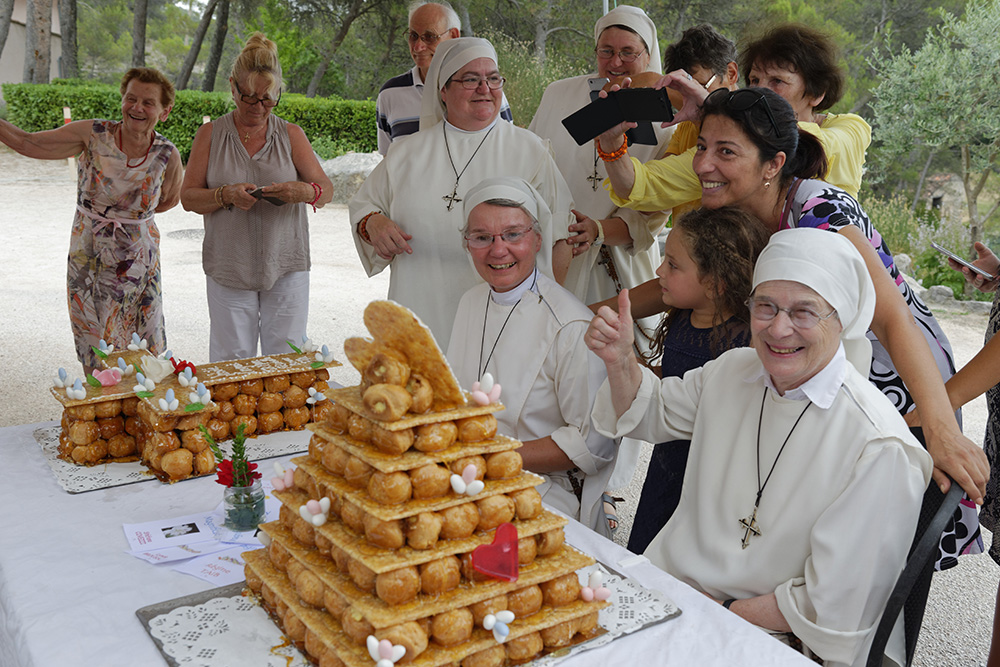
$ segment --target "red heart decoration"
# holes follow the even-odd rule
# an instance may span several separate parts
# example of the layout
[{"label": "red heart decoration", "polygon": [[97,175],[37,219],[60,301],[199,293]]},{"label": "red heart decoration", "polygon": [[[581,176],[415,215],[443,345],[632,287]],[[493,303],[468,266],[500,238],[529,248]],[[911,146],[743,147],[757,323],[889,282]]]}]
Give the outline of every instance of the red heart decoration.
[{"label": "red heart decoration", "polygon": [[517,581],[519,572],[518,555],[518,535],[516,527],[510,523],[503,523],[497,527],[493,543],[476,547],[471,554],[471,563],[474,570],[493,578],[511,582]]}]

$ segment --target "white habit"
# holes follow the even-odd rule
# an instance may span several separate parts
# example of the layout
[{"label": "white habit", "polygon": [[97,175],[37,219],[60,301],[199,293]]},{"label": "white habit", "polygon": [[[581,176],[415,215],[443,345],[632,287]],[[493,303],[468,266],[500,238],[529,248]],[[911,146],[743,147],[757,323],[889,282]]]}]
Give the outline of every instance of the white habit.
[{"label": "white habit", "polygon": [[593,314],[578,299],[540,272],[532,292],[532,275],[522,285],[522,297],[517,305],[503,305],[492,299],[489,285],[482,283],[467,291],[459,304],[447,356],[461,386],[468,387],[488,371],[503,388],[500,399],[506,409],[495,414],[499,422],[499,432],[524,441],[550,436],[585,477],[582,500],[578,502],[565,473],[542,475],[547,481],[538,488],[544,501],[603,535],[609,535],[600,502],[615,456],[615,442],[593,430],[590,414],[597,391],[607,375],[602,362],[588,350],[582,338]]},{"label": "white habit", "polygon": [[[863,665],[872,632],[907,555],[932,466],[930,456],[917,444],[891,403],[849,363],[843,383],[826,410],[812,403],[789,439],[762,494],[756,522],[762,535],[750,538],[747,549],[740,547],[745,531],[739,520],[750,517],[758,489],[757,429],[766,376],[753,348],[734,349],[680,378],[658,379],[645,368],[635,402],[616,422],[607,382],[601,389],[593,412],[595,427],[611,437],[629,435],[653,442],[690,439],[692,443],[678,509],[645,552],[653,563],[715,599],[742,599],[775,592],[778,606],[794,633],[829,665]],[[759,453],[760,481],[764,480],[806,402],[784,398],[767,389]],[[898,659],[902,654],[902,636],[893,636],[886,653]]]},{"label": "white habit", "polygon": [[[663,229],[668,212],[644,213],[630,209],[619,209],[611,200],[602,184],[607,175],[604,162],[598,158],[594,142],[578,145],[560,121],[590,102],[588,79],[596,77],[595,73],[552,82],[546,89],[536,113],[528,129],[550,142],[556,162],[569,187],[576,209],[596,220],[619,216],[627,223],[632,240],[631,246],[608,246],[623,288],[631,288],[655,277],[654,272],[661,260],[656,235]],[[590,247],[587,252],[573,259],[565,286],[588,305],[615,296],[618,292],[604,265],[598,264],[600,247]],[[659,141],[656,146],[638,144],[629,146],[629,154],[644,162],[663,156],[673,130],[660,128],[658,123],[652,123]],[[654,331],[659,318],[650,318],[642,323],[649,332]],[[606,152],[619,148],[602,146]]]},{"label": "white habit", "polygon": [[[448,147],[444,140],[442,122],[395,142],[387,157],[374,169],[350,203],[350,217],[357,250],[368,276],[374,275],[392,265],[388,298],[410,308],[431,330],[442,349],[446,349],[458,302],[464,292],[481,281],[462,245],[463,205],[457,201],[449,212],[444,197],[452,194],[456,179],[447,147],[461,176],[456,194],[459,198],[485,177],[509,175],[525,179],[539,192],[553,213],[553,227],[542,229],[542,247],[536,258],[540,269],[551,276],[551,251],[554,241],[568,238],[572,201],[569,191],[552,158],[548,143],[529,132],[504,121],[495,121],[491,128],[469,133],[448,125]],[[373,248],[357,235],[357,223],[372,210],[382,212],[413,238],[409,241],[414,253],[397,255],[391,263],[379,257]]]}]

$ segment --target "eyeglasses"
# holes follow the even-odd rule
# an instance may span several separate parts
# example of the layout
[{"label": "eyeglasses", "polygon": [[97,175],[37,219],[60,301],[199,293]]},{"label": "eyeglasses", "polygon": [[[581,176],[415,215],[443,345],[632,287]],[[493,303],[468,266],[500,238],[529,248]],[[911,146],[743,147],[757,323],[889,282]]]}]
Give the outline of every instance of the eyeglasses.
[{"label": "eyeglasses", "polygon": [[505,244],[514,245],[520,243],[527,235],[533,231],[533,228],[525,228],[523,229],[511,229],[499,234],[478,233],[465,235],[464,238],[470,248],[481,249],[489,248],[495,241],[499,237]]},{"label": "eyeglasses", "polygon": [[467,76],[460,79],[449,79],[448,83],[461,83],[464,89],[471,90],[478,89],[481,83],[485,81],[489,89],[494,90],[502,89],[505,83],[505,78],[498,75],[491,75],[485,78],[477,76]]},{"label": "eyeglasses", "polygon": [[630,63],[634,61],[647,50],[645,49],[637,51],[630,49],[623,49],[619,51],[609,47],[603,47],[599,48],[595,48],[595,53],[599,59],[606,60],[611,60],[616,54],[622,62]]},{"label": "eyeglasses", "polygon": [[269,109],[274,107],[279,103],[281,96],[281,92],[279,91],[278,99],[272,99],[268,97],[260,98],[254,95],[245,95],[234,78],[233,83],[240,97],[241,101],[252,106],[260,102],[263,108]]},{"label": "eyeglasses", "polygon": [[746,89],[741,89],[734,91],[729,91],[724,88],[720,88],[709,95],[707,99],[713,96],[726,97],[725,102],[726,106],[736,112],[745,112],[761,102],[776,136],[781,138],[781,133],[769,104],[764,94],[758,90]]},{"label": "eyeglasses", "polygon": [[436,34],[429,31],[419,35],[417,32],[411,30],[407,34],[408,43],[412,44],[416,43],[418,40],[429,46],[432,46],[438,42],[443,36],[449,32],[448,30],[440,34]]},{"label": "eyeglasses", "polygon": [[837,315],[837,311],[833,310],[823,317],[809,307],[801,306],[790,308],[782,308],[769,301],[750,298],[745,303],[749,310],[751,317],[760,321],[773,321],[779,312],[785,312],[794,327],[801,329],[810,329],[814,327],[821,321]]}]

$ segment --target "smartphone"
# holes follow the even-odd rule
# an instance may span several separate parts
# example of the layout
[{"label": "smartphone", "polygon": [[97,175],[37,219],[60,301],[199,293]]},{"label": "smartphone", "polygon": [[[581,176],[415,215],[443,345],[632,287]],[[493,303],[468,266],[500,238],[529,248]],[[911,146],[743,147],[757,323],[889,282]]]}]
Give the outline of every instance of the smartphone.
[{"label": "smartphone", "polygon": [[597,99],[599,92],[609,83],[609,79],[605,77],[598,78],[588,78],[588,84],[590,92],[590,97],[591,101]]},{"label": "smartphone", "polygon": [[275,197],[268,196],[262,191],[263,190],[259,188],[249,193],[257,199],[262,199],[276,206],[280,206],[287,203],[280,199]]},{"label": "smartphone", "polygon": [[995,277],[987,272],[936,243],[931,241],[931,247],[953,260],[962,266],[967,268],[983,277],[988,281],[993,281]]}]

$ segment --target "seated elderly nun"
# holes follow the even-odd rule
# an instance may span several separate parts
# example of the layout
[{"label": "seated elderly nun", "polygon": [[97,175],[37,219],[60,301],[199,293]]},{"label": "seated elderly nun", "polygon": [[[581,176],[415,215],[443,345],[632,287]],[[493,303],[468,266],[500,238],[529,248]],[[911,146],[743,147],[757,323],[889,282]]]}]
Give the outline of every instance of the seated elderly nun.
[{"label": "seated elderly nun", "polygon": [[441,347],[446,348],[459,297],[480,280],[469,263],[457,232],[463,225],[462,205],[470,187],[487,177],[505,175],[522,178],[532,184],[557,216],[541,228],[544,244],[538,255],[540,271],[560,281],[565,278],[573,250],[564,241],[570,234],[572,196],[551,155],[548,142],[523,129],[499,120],[504,79],[498,69],[496,52],[488,40],[477,38],[456,38],[439,44],[430,65],[423,95],[420,131],[394,142],[385,159],[373,170],[349,205],[357,251],[369,276],[391,267],[388,297],[410,308],[430,328]]},{"label": "seated elderly nun", "polygon": [[607,537],[608,531],[599,502],[615,456],[615,442],[593,430],[590,414],[598,387],[606,379],[602,362],[588,351],[582,338],[593,314],[583,303],[541,271],[536,261],[543,246],[541,230],[551,223],[551,213],[544,199],[526,180],[499,176],[480,182],[465,194],[464,209],[467,222],[462,232],[463,243],[477,273],[485,281],[464,293],[458,306],[447,357],[462,387],[469,387],[489,374],[502,391],[499,397],[506,409],[496,414],[500,433],[522,440],[523,468],[544,476],[545,482],[539,488],[543,501]]},{"label": "seated elderly nun", "polygon": [[[628,435],[654,442],[691,439],[690,455],[677,511],[644,552],[655,564],[716,600],[738,615],[821,659],[825,665],[862,665],[889,593],[904,565],[932,468],[931,458],[916,441],[888,399],[867,380],[871,349],[865,336],[875,307],[875,292],[863,258],[847,239],[812,227],[776,232],[757,261],[749,304],[753,348],[734,349],[679,378],[659,378],[635,362],[627,291],[619,298],[619,314],[603,306],[587,331],[587,344],[604,362],[609,375],[592,412],[596,429],[610,437]],[[892,662],[904,664],[901,622],[885,651]]]}]

